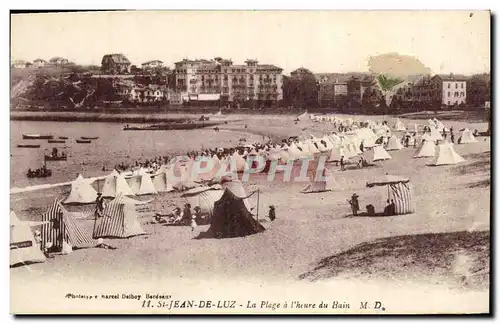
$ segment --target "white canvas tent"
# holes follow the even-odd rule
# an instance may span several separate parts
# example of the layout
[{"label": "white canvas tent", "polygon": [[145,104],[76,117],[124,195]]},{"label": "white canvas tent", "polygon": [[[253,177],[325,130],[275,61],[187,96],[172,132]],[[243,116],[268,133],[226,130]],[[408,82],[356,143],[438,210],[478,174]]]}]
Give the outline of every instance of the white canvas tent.
[{"label": "white canvas tent", "polygon": [[403,147],[400,142],[396,135],[392,135],[388,140],[385,150],[389,151],[392,150],[401,150]]},{"label": "white canvas tent", "polygon": [[110,197],[114,198],[118,193],[122,193],[125,195],[135,195],[125,179],[123,175],[114,170],[111,174],[106,177],[104,183],[103,187],[102,192],[103,197]]},{"label": "white canvas tent", "polygon": [[64,202],[66,204],[80,204],[91,203],[95,202],[97,197],[97,193],[95,189],[91,185],[89,181],[83,178],[83,177],[80,173],[71,185],[71,191],[69,195]]},{"label": "white canvas tent", "polygon": [[414,156],[414,158],[427,157],[434,157],[436,152],[436,146],[434,142],[432,141],[423,141],[421,145]]},{"label": "white canvas tent", "polygon": [[461,144],[472,143],[476,143],[477,141],[474,136],[470,130],[466,128],[466,129],[463,130],[458,140],[458,143]]},{"label": "white canvas tent", "polygon": [[444,142],[444,143],[437,145],[436,155],[433,161],[429,165],[435,166],[442,165],[457,164],[466,160],[458,154],[455,150],[453,144],[448,142]]},{"label": "white canvas tent", "polygon": [[397,131],[406,131],[406,128],[399,118],[396,121],[394,129]]},{"label": "white canvas tent", "polygon": [[25,264],[47,261],[44,255],[41,251],[40,247],[35,240],[31,228],[45,223],[47,222],[30,222],[20,221],[14,211],[11,211],[10,216],[10,265]]},{"label": "white canvas tent", "polygon": [[368,149],[363,152],[362,157],[366,160],[368,164],[372,164],[374,162],[380,161],[387,160],[392,158],[386,150],[380,145],[375,146]]},{"label": "white canvas tent", "polygon": [[144,169],[140,169],[137,174],[126,180],[131,189],[136,195],[157,194],[157,191],[150,176]]},{"label": "white canvas tent", "polygon": [[161,166],[157,173],[156,173],[152,176],[152,180],[155,188],[158,192],[169,192],[174,190],[168,178],[167,170],[165,166]]},{"label": "white canvas tent", "polygon": [[325,168],[323,171],[323,179],[311,179],[314,180],[310,182],[307,187],[300,191],[303,193],[316,193],[334,190],[338,185],[332,172],[329,170]]}]

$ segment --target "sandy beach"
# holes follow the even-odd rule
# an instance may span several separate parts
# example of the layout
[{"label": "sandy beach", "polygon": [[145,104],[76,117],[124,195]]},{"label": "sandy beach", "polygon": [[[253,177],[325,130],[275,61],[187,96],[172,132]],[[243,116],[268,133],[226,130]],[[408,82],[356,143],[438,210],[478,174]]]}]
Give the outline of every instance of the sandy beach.
[{"label": "sandy beach", "polygon": [[[486,309],[489,289],[490,197],[490,137],[477,137],[478,143],[455,145],[455,149],[466,161],[457,165],[433,167],[426,166],[430,159],[414,159],[415,148],[390,152],[392,159],[367,168],[342,171],[334,164],[328,164],[339,186],[332,192],[302,194],[304,183],[267,182],[265,174],[254,177],[245,186],[248,192],[258,188],[260,192],[259,217],[267,231],[246,237],[226,239],[195,239],[197,234],[207,230],[209,226],[199,226],[194,234],[189,227],[171,227],[152,223],[152,213],[140,214],[140,220],[147,235],[124,239],[104,240],[118,250],[90,249],[77,250],[68,255],[56,256],[46,262],[11,269],[12,303],[32,304],[39,297],[33,292],[51,285],[51,295],[66,294],[70,286],[90,291],[98,289],[124,289],[121,283],[125,282],[132,287],[135,283],[152,289],[174,291],[179,295],[189,290],[194,281],[205,282],[207,288],[227,277],[227,284],[239,282],[253,292],[265,288],[281,296],[303,290],[305,299],[314,297],[313,289],[303,287],[354,287],[349,285],[374,283],[380,288],[387,287],[386,295],[395,287],[429,291],[436,289],[442,294],[473,300],[468,306]],[[218,134],[206,133],[214,139],[205,141],[207,146],[229,145],[222,138],[235,132],[256,141],[262,136],[279,139],[295,135],[322,135],[330,130],[330,124],[303,120],[294,124],[294,116],[235,116],[226,117],[240,121],[226,124]],[[383,210],[387,193],[385,188],[367,188],[365,183],[387,173],[408,177],[413,187],[416,213],[389,217],[351,217],[347,200],[354,193],[358,193],[362,211],[367,204],[373,204],[376,210]],[[11,207],[21,219],[39,219],[54,198],[69,193],[67,187],[11,195]],[[183,201],[179,193],[164,193],[157,196],[151,206],[152,212],[162,212]],[[447,127],[487,130],[487,122],[471,122],[457,118],[443,121]],[[407,125],[426,124],[426,115],[401,119]],[[272,223],[266,218],[270,204],[276,206],[276,220]],[[459,256],[466,256],[468,260],[465,270],[454,265]],[[378,119],[395,120],[386,116],[354,116],[355,120]],[[196,138],[183,137],[187,147],[197,147]],[[104,156],[93,161],[96,166],[117,157]],[[79,221],[90,230],[94,221]],[[290,291],[278,292],[283,282]],[[209,293],[210,289],[198,288],[201,295]],[[399,303],[392,294],[393,307]]]}]

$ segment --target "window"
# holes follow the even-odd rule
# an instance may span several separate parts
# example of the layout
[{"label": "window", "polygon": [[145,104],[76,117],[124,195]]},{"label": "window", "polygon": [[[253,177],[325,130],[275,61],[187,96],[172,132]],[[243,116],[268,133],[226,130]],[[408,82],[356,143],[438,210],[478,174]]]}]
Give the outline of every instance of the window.
[{"label": "window", "polygon": [[451,84],[449,82],[448,84],[448,88],[450,88]]},{"label": "window", "polygon": [[450,105],[450,101],[448,101],[447,104]]},{"label": "window", "polygon": [[458,83],[455,83],[455,87],[457,90],[458,86]]},{"label": "window", "polygon": [[450,97],[450,92],[448,92],[448,97]]},{"label": "window", "polygon": [[464,84],[462,82],[461,86],[462,90],[464,88]]}]

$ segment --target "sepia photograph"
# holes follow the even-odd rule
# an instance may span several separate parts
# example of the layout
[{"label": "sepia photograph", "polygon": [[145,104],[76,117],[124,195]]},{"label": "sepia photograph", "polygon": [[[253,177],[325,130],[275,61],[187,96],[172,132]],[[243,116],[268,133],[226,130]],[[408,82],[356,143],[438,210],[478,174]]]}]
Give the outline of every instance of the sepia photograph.
[{"label": "sepia photograph", "polygon": [[491,124],[491,12],[487,10],[398,11],[284,10],[119,10],[64,12],[10,12],[10,314],[176,314],[357,315],[490,314]]}]

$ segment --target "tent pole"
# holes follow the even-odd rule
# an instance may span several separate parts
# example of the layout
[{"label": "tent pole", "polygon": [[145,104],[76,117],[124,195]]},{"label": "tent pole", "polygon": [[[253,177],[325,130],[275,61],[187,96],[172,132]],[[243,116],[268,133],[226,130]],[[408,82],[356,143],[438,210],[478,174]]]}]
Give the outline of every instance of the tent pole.
[{"label": "tent pole", "polygon": [[257,216],[257,220],[258,222],[259,208],[259,203],[260,193],[260,189],[257,189],[257,195],[258,193],[257,200],[257,210],[256,212]]}]

